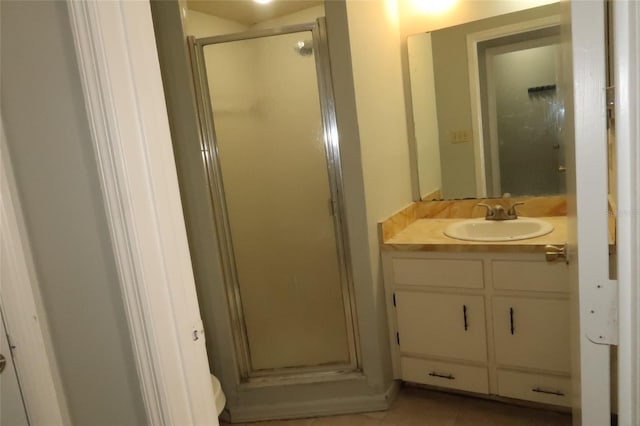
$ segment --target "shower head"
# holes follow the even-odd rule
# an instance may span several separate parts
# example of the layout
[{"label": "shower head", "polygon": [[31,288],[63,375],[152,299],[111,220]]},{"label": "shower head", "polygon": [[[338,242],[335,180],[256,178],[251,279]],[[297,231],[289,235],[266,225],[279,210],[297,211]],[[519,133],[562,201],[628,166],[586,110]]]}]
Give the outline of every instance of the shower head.
[{"label": "shower head", "polygon": [[299,55],[304,56],[309,56],[313,54],[313,42],[310,40],[307,40],[303,41],[298,41],[296,44],[295,50]]}]

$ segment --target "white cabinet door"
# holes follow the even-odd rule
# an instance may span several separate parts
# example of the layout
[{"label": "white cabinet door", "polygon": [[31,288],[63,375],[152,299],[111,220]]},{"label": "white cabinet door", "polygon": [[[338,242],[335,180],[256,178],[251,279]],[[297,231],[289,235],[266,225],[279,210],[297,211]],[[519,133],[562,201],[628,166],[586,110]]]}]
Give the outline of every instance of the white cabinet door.
[{"label": "white cabinet door", "polygon": [[443,357],[454,359],[486,362],[487,356],[485,321],[484,297],[473,295],[456,295],[420,292],[398,291],[395,293],[400,349],[403,354],[413,354]]},{"label": "white cabinet door", "polygon": [[516,297],[494,297],[492,303],[496,361],[499,366],[514,366],[566,373],[570,372],[569,304],[567,300],[549,299],[540,299]]}]

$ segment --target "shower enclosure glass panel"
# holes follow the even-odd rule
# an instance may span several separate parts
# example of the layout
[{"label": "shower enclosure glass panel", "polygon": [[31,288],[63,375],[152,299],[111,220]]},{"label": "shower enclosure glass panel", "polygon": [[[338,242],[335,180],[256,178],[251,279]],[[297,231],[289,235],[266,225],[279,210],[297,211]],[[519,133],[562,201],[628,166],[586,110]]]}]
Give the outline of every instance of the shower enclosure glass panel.
[{"label": "shower enclosure glass panel", "polygon": [[336,180],[331,146],[325,137],[316,65],[312,31],[301,31],[203,45],[199,66],[207,77],[199,79],[209,92],[209,107],[212,114],[213,146],[203,146],[205,160],[217,176],[219,191],[212,199],[223,210],[217,219],[225,221],[227,267],[237,309],[238,332],[242,334],[247,376],[284,369],[323,369],[355,365],[355,345],[340,220],[336,208]]}]

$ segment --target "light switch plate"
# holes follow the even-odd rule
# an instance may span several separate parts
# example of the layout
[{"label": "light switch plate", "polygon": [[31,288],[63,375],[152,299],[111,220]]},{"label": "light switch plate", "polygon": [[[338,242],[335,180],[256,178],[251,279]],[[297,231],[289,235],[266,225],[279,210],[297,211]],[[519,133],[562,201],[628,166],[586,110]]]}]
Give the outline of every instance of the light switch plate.
[{"label": "light switch plate", "polygon": [[454,144],[471,142],[472,138],[472,134],[471,130],[466,129],[462,130],[449,131],[449,136],[449,142]]}]

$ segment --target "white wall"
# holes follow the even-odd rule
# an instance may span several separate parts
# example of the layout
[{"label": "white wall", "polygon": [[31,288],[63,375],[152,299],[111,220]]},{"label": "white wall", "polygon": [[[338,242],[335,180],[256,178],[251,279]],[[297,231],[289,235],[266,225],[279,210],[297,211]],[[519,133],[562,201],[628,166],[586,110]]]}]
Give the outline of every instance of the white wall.
[{"label": "white wall", "polygon": [[67,399],[72,425],[143,425],[147,422],[137,376],[105,215],[77,65],[67,9],[64,2],[5,2],[0,2],[2,39],[1,66],[1,99],[7,142],[44,305],[63,388]]}]

